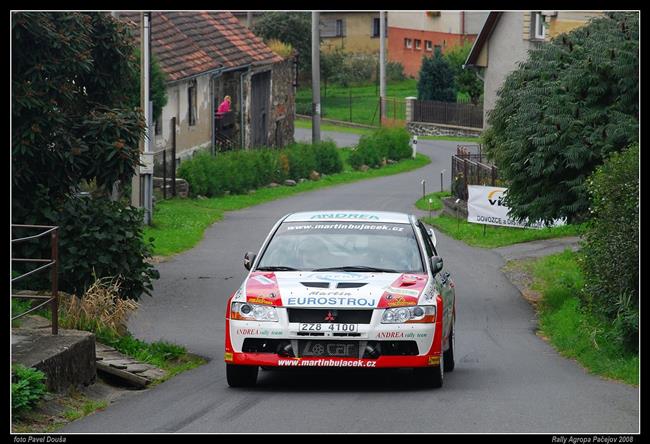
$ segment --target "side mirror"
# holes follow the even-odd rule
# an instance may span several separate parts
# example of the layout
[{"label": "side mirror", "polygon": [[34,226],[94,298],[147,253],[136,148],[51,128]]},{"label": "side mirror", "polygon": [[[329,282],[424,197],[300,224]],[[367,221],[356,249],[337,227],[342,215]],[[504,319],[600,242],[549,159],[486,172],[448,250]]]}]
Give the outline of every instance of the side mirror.
[{"label": "side mirror", "polygon": [[244,267],[248,270],[250,270],[255,260],[256,256],[256,254],[252,252],[246,252],[244,256]]},{"label": "side mirror", "polygon": [[439,272],[443,269],[443,261],[442,257],[438,256],[433,256],[431,259],[431,266],[433,275],[437,274]]},{"label": "side mirror", "polygon": [[434,232],[432,228],[429,228],[427,231],[432,241],[434,247],[437,247],[437,240]]}]

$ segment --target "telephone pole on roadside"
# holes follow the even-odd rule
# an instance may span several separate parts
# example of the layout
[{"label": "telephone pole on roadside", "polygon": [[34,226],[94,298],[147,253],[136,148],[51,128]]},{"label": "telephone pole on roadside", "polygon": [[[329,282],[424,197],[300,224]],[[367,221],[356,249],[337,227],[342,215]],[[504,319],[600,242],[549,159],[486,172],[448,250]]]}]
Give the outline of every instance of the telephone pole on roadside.
[{"label": "telephone pole on roadside", "polygon": [[320,15],[318,11],[312,11],[312,143],[316,143],[320,142],[320,118],[321,114],[320,91],[320,38],[319,25]]},{"label": "telephone pole on roadside", "polygon": [[385,45],[386,23],[386,15],[385,11],[380,11],[380,37],[379,35],[380,43],[379,68],[380,74],[379,78],[380,86],[380,123],[385,115],[385,106],[384,106],[386,94],[385,57],[386,50]]}]

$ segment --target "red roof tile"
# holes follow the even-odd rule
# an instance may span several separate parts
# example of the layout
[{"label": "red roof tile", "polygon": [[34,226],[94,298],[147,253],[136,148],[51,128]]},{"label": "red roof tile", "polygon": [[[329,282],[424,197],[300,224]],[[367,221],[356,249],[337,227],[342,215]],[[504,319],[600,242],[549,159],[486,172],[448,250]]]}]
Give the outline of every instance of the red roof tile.
[{"label": "red roof tile", "polygon": [[[261,39],[240,23],[238,19],[229,12],[224,11],[216,12],[152,12],[152,51],[156,56],[162,69],[168,76],[170,81],[178,80],[221,67],[228,68],[242,66],[252,63],[272,63],[282,61],[282,57],[274,53]],[[132,29],[135,37],[139,43],[140,12],[125,12],[119,14],[119,18],[134,25]]]}]

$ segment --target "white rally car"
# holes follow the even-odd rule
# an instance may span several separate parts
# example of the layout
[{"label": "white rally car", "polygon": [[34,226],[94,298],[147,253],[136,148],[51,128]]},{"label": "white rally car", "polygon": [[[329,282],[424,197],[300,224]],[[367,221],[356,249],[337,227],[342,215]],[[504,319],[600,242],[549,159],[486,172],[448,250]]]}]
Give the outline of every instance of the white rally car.
[{"label": "white rally car", "polygon": [[226,311],[225,352],[228,384],[233,387],[252,386],[256,384],[259,367],[413,368],[417,383],[429,387],[442,387],[444,372],[454,369],[455,289],[449,273],[441,271],[444,262],[437,252],[435,235],[412,215],[390,212],[322,211],[289,214],[277,222],[263,244],[258,255],[246,253],[243,263],[250,272],[241,287],[229,298]]}]

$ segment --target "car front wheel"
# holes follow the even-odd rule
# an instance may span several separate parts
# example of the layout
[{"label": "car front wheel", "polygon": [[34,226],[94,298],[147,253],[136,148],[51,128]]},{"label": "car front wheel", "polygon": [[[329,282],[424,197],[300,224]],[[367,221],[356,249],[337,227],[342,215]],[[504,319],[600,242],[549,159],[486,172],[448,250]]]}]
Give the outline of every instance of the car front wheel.
[{"label": "car front wheel", "polygon": [[455,330],[454,324],[452,324],[449,341],[449,346],[448,350],[443,353],[444,357],[445,366],[444,371],[447,372],[452,372],[455,366],[454,354],[455,338],[455,334],[454,330]]},{"label": "car front wheel", "polygon": [[226,371],[227,381],[230,387],[252,387],[256,385],[258,373],[258,366],[247,366],[231,364],[226,364]]}]

